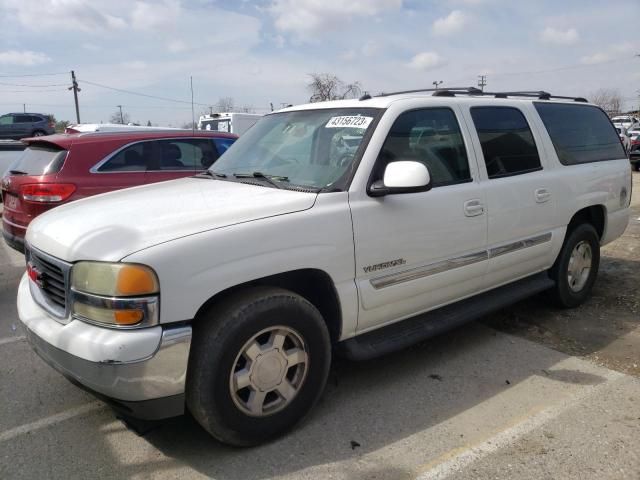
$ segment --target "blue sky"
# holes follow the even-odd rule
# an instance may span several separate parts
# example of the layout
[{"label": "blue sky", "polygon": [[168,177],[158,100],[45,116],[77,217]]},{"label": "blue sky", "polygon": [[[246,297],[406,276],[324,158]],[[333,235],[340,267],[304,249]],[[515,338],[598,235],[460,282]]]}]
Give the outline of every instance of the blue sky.
[{"label": "blue sky", "polygon": [[80,104],[82,121],[105,122],[120,104],[134,121],[179,126],[191,119],[190,105],[118,92],[107,87],[184,101],[190,100],[189,77],[193,76],[197,116],[223,97],[232,97],[238,107],[250,107],[260,113],[283,104],[308,102],[308,73],[333,72],[346,82],[360,81],[365,89],[372,92],[430,87],[433,81],[444,81],[443,86],[475,85],[479,74],[487,74],[489,90],[546,90],[558,94],[588,96],[600,88],[618,89],[628,109],[640,102],[640,42],[634,39],[634,25],[640,25],[640,4],[639,0],[583,1],[431,0],[154,0],[0,0],[0,111],[20,111],[26,102],[28,111],[54,113],[58,119],[74,119],[72,93],[67,90],[70,70],[74,69],[81,85]]}]

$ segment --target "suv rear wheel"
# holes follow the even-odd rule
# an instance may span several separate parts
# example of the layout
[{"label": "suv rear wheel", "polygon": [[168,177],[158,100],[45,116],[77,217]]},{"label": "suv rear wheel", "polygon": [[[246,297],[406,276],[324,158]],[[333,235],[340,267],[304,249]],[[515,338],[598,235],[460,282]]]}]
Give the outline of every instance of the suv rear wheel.
[{"label": "suv rear wheel", "polygon": [[302,418],[315,404],[324,388],[329,370],[331,355],[330,339],[324,320],[316,308],[301,296],[280,288],[260,287],[236,295],[205,313],[195,324],[189,363],[186,391],[187,406],[194,417],[212,436],[225,443],[238,446],[248,446],[258,444],[284,433]]},{"label": "suv rear wheel", "polygon": [[551,293],[559,306],[566,308],[576,307],[584,302],[590,293],[596,278],[599,266],[600,252],[599,237],[594,227],[589,224],[581,224],[571,231],[565,241],[562,249],[554,265],[550,271],[550,276],[557,283]]},{"label": "suv rear wheel", "polygon": [[45,136],[46,134],[46,132],[41,130],[35,130],[32,135],[34,137]]}]

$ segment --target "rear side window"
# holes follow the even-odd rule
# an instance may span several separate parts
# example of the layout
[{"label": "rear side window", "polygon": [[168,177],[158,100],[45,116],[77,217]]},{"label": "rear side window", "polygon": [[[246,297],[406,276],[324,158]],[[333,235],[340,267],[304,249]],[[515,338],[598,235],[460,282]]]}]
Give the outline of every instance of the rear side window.
[{"label": "rear side window", "polygon": [[99,167],[98,172],[137,172],[146,171],[151,163],[153,156],[152,142],[139,142],[126,147],[117,153],[105,163]]},{"label": "rear side window", "polygon": [[31,145],[24,150],[22,154],[9,168],[10,171],[20,172],[24,174],[33,175],[48,175],[58,173],[62,167],[68,151],[55,146]]},{"label": "rear side window", "polygon": [[537,148],[530,128],[524,116],[520,110],[510,107],[472,107],[471,113],[480,141],[488,176],[491,179],[527,173],[542,169]]},{"label": "rear side window", "polygon": [[35,116],[30,116],[30,121],[33,123],[41,122],[45,120],[43,117]]},{"label": "rear side window", "polygon": [[539,114],[550,136],[560,162],[564,165],[570,165],[625,158],[626,156],[619,137],[606,114],[598,108],[590,105],[578,105],[534,102],[535,107]]},{"label": "rear side window", "polygon": [[32,121],[32,117],[28,115],[15,115],[14,118],[14,123],[31,123]]}]

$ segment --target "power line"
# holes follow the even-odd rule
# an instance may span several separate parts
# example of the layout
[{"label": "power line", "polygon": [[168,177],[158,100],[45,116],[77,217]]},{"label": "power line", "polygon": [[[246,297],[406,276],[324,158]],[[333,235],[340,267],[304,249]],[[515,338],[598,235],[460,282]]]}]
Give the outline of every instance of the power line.
[{"label": "power line", "polygon": [[66,91],[66,89],[61,89],[57,88],[59,89],[53,89],[31,90],[0,90],[0,93],[42,93],[51,92]]},{"label": "power line", "polygon": [[6,74],[2,74],[1,73],[0,78],[12,78],[33,77],[49,76],[62,75],[66,75],[70,72],[59,72],[55,73],[51,73],[29,74],[16,74],[12,75]]},{"label": "power line", "polygon": [[[81,83],[83,83],[94,86],[132,95],[134,95],[166,101],[177,103],[191,104],[192,102],[186,100],[182,100],[141,93],[113,87],[97,83],[84,80],[80,80]],[[213,103],[203,103],[193,102],[194,105],[204,106],[207,107]]]},{"label": "power line", "polygon": [[30,87],[34,88],[49,87],[53,87],[68,86],[68,84],[47,84],[43,85],[25,84],[19,84],[0,82],[0,85],[8,86],[21,87]]}]

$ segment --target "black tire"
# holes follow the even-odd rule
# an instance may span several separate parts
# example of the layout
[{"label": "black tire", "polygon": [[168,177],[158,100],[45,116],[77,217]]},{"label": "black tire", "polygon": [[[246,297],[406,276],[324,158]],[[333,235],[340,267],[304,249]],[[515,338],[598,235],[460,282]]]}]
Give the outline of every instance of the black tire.
[{"label": "black tire", "polygon": [[41,130],[36,130],[32,133],[32,137],[42,136],[46,136],[48,134],[45,131]]},{"label": "black tire", "polygon": [[[186,402],[188,409],[201,426],[221,442],[236,446],[253,446],[274,438],[288,431],[308,413],[318,400],[325,386],[331,362],[331,343],[327,328],[322,316],[312,304],[302,297],[284,289],[268,287],[257,287],[236,294],[208,310],[195,321],[186,384]],[[230,383],[230,377],[244,347],[259,332],[274,326],[283,326],[293,330],[303,341],[308,357],[305,373],[295,396],[278,411],[264,416],[251,416],[244,412],[235,402]]]},{"label": "black tire", "polygon": [[[571,230],[568,234],[564,242],[562,249],[549,273],[551,278],[555,281],[556,285],[550,292],[553,299],[557,305],[563,308],[572,308],[580,305],[586,300],[590,293],[597,276],[599,266],[600,252],[599,237],[594,227],[590,224],[580,224]],[[577,291],[571,288],[568,277],[570,260],[573,250],[582,242],[586,242],[589,246],[591,250],[591,268],[586,281]]]}]

